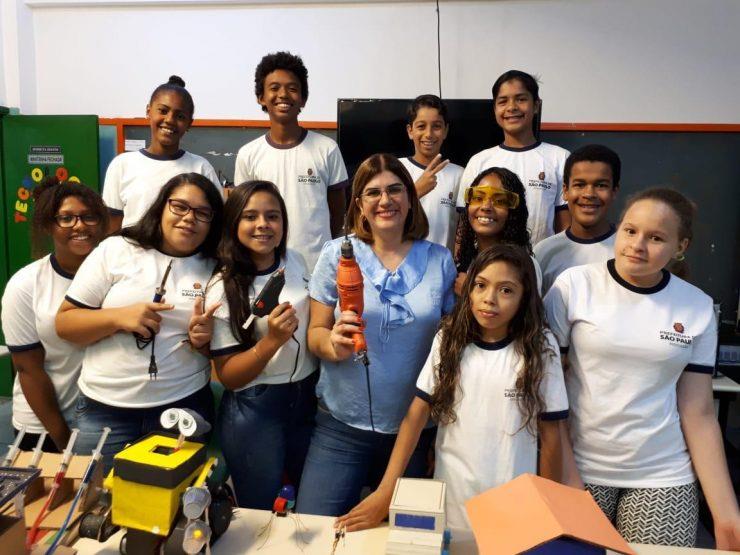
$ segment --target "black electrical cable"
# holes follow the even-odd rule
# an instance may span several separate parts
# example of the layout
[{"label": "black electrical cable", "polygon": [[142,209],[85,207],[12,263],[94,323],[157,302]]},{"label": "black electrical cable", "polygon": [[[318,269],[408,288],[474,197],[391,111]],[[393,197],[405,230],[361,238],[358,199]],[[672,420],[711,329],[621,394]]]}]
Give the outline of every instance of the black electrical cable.
[{"label": "black electrical cable", "polygon": [[442,98],[441,71],[441,50],[440,27],[440,15],[439,0],[436,0],[437,31],[437,45],[438,67],[438,79],[439,97]]},{"label": "black electrical cable", "polygon": [[367,390],[368,394],[369,414],[371,426],[372,431],[375,432],[374,420],[373,417],[372,402],[371,389],[369,373],[369,363],[366,354],[362,361],[364,365],[366,376]]},{"label": "black electrical cable", "polygon": [[297,366],[300,355],[301,347],[300,343],[295,337],[292,333],[291,337],[295,342],[297,346],[297,351],[294,363],[294,367],[289,380],[289,384],[293,382],[293,379],[297,370]]},{"label": "black electrical cable", "polygon": [[149,371],[150,379],[155,379],[158,371],[154,351],[156,334],[151,328],[147,327],[150,333],[150,337],[144,337],[134,333],[134,336],[136,340],[136,345],[139,350],[144,350],[147,346],[151,345]]}]

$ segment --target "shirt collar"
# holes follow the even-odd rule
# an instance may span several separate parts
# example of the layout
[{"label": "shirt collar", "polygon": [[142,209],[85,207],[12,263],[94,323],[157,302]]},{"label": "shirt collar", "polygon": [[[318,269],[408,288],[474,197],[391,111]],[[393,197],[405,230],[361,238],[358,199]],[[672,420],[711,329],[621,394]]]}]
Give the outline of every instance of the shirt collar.
[{"label": "shirt collar", "polygon": [[408,253],[396,270],[392,272],[385,268],[369,245],[353,237],[353,244],[355,248],[355,255],[365,274],[378,292],[382,303],[389,305],[389,310],[384,312],[381,326],[391,328],[409,324],[415,320],[415,316],[404,296],[415,288],[422,280],[426,270],[431,243],[424,241],[414,241]]}]

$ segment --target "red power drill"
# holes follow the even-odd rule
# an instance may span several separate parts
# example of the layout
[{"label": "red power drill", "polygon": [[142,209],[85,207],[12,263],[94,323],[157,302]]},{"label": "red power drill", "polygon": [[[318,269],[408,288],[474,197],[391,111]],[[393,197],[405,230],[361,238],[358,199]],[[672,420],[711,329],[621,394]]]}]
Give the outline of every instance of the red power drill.
[{"label": "red power drill", "polygon": [[[340,307],[341,311],[351,311],[362,317],[364,305],[364,290],[362,273],[354,257],[352,243],[346,235],[341,247],[341,253],[337,270],[336,281]],[[367,346],[363,331],[365,326],[359,325],[357,331],[352,334],[352,339],[354,343],[354,351],[356,360],[361,360],[366,367],[370,364],[367,355]]]}]

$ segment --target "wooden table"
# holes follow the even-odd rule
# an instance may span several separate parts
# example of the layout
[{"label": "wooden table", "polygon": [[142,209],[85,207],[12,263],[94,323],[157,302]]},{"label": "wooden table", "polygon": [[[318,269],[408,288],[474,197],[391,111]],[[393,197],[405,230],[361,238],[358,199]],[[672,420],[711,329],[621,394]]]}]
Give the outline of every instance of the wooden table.
[{"label": "wooden table", "polygon": [[[329,555],[334,535],[333,526],[334,518],[311,515],[300,515],[300,521],[305,527],[301,533],[297,534],[297,524],[293,517],[274,518],[268,540],[263,544],[263,538],[257,537],[259,531],[270,519],[271,514],[266,511],[239,509],[226,534],[217,541],[212,550],[213,555]],[[388,527],[385,525],[375,529],[347,534],[345,541],[339,544],[336,555],[384,555]],[[121,532],[112,536],[106,543],[101,544],[89,539],[80,539],[75,546],[80,555],[117,555]],[[719,551],[630,544],[639,555],[689,555],[730,553]],[[477,551],[473,539],[452,538],[451,555],[476,555]],[[300,537],[304,540],[299,548]]]}]

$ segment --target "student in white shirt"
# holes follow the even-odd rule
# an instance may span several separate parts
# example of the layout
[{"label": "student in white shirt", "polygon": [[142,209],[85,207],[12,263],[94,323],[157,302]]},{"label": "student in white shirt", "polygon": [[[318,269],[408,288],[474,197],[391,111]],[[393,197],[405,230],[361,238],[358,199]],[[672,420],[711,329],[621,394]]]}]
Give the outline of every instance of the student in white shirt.
[{"label": "student in white shirt", "polygon": [[102,194],[111,215],[110,233],[137,223],[157,197],[163,184],[176,175],[193,172],[200,173],[211,181],[223,195],[221,184],[211,164],[203,158],[180,148],[180,141],[193,123],[194,102],[181,77],[172,75],[168,82],[158,86],[153,92],[146,108],[146,117],[150,125],[151,137],[149,146],[141,150],[122,153],[113,159],[107,169]]},{"label": "student in white shirt", "polygon": [[[444,319],[417,382],[416,394],[401,425],[387,469],[378,489],[336,522],[351,531],[378,525],[387,514],[396,480],[402,475],[421,431],[430,417],[438,424],[435,452],[435,477],[447,483],[446,516],[454,537],[470,528],[464,506],[466,500],[493,487],[501,485],[523,473],[538,473],[553,480],[562,481],[561,468],[563,457],[560,421],[568,417],[568,401],[555,337],[545,328],[544,311],[537,287],[532,259],[525,250],[516,245],[497,245],[480,253],[472,264],[461,297],[451,315]],[[538,436],[541,444],[538,456]]]},{"label": "student in white shirt", "polygon": [[528,225],[533,246],[545,238],[568,227],[570,218],[562,193],[563,167],[569,152],[563,148],[536,140],[535,130],[538,126],[541,106],[538,83],[532,76],[522,71],[510,70],[501,75],[493,85],[492,92],[494,106],[493,111],[496,122],[504,133],[504,143],[482,151],[470,159],[462,176],[457,203],[458,210],[464,206],[462,194],[480,172],[489,167],[495,166],[507,168],[518,175],[525,187],[529,214]]},{"label": "student in white shirt", "polygon": [[573,152],[566,161],[564,170],[563,197],[567,201],[572,223],[566,230],[545,239],[534,246],[534,254],[542,270],[543,278],[543,294],[547,292],[559,274],[571,267],[594,262],[604,262],[613,257],[616,227],[609,222],[608,215],[609,209],[615,200],[619,189],[621,170],[621,162],[617,153],[603,145],[592,144],[581,147]]},{"label": "student in white shirt", "polygon": [[71,428],[75,427],[75,406],[78,390],[76,384],[82,361],[82,352],[77,346],[58,337],[55,330],[54,320],[74,275],[83,261],[104,236],[107,226],[108,213],[99,194],[80,183],[62,182],[52,179],[34,188],[33,242],[36,251],[47,235],[53,241],[53,252],[18,270],[9,280],[2,297],[2,326],[5,339],[16,372],[13,389],[12,422],[16,435],[23,426],[26,431],[20,445],[21,449],[32,450],[45,430],[48,434],[42,450],[59,452],[66,446]]},{"label": "student in white shirt", "polygon": [[[209,386],[210,368],[207,350],[213,327],[212,316],[218,304],[204,310],[203,292],[214,268],[224,206],[219,191],[208,179],[197,173],[177,175],[165,184],[154,203],[138,223],[103,241],[81,266],[67,293],[56,319],[57,333],[64,339],[85,347],[79,383],[80,393],[77,404],[77,416],[80,433],[75,452],[84,453],[94,448],[103,426],[113,428],[103,449],[104,463],[109,468],[113,455],[128,443],[159,427],[160,412],[169,407],[192,408],[210,422],[213,418],[213,400]],[[161,302],[152,302],[160,285],[166,290]]]},{"label": "student in white shirt", "polygon": [[628,542],[689,546],[695,543],[698,515],[697,477],[712,513],[717,549],[740,549],[740,513],[723,454],[723,441],[714,410],[711,381],[716,357],[717,326],[711,297],[664,269],[673,258],[682,259],[692,237],[693,204],[676,190],[656,188],[640,192],[629,200],[616,234],[614,259],[568,269],[558,277],[544,300],[548,318],[562,350],[567,351],[569,364],[566,381],[571,408],[570,429],[576,466],[585,485]]},{"label": "student in white shirt", "polygon": [[285,201],[293,232],[288,239],[288,247],[298,252],[304,257],[310,271],[314,268],[323,244],[341,233],[345,211],[345,191],[348,181],[345,165],[336,142],[325,136],[302,128],[298,122],[298,115],[308,99],[308,72],[301,58],[288,52],[277,52],[263,57],[255,71],[255,92],[257,101],[270,118],[270,129],[267,134],[244,145],[238,152],[235,165],[235,184],[250,180],[266,180],[275,184]]},{"label": "student in white shirt", "polygon": [[[455,292],[459,295],[467,275],[468,268],[478,253],[496,244],[502,243],[518,245],[532,255],[532,249],[529,232],[527,228],[528,214],[524,188],[516,173],[504,168],[491,167],[478,174],[464,195],[464,211],[461,217],[455,249],[455,261],[458,274],[455,284]],[[542,280],[539,264],[533,259],[539,292]]]},{"label": "student in white shirt", "polygon": [[[285,204],[274,184],[264,181],[250,181],[240,185],[231,192],[225,205],[224,231],[219,250],[220,271],[209,284],[206,295],[209,302],[218,302],[222,306],[216,311],[211,351],[219,380],[227,389],[220,404],[216,429],[234,486],[238,503],[242,507],[271,510],[285,477],[298,488],[312,429],[316,406],[315,389],[318,361],[307,349],[306,338],[309,315],[308,273],[302,255],[287,248],[288,222]],[[255,319],[247,330],[242,327],[251,315],[251,304],[277,269],[284,271],[285,283],[279,297],[280,303],[267,316]]]},{"label": "student in white shirt", "polygon": [[426,239],[452,250],[454,244],[455,226],[457,221],[455,205],[458,194],[458,187],[463,168],[441,157],[440,150],[449,130],[449,122],[446,104],[437,95],[425,94],[416,98],[409,107],[408,114],[407,133],[414,146],[414,156],[399,159],[412,176],[422,206],[429,222],[429,234]]}]

